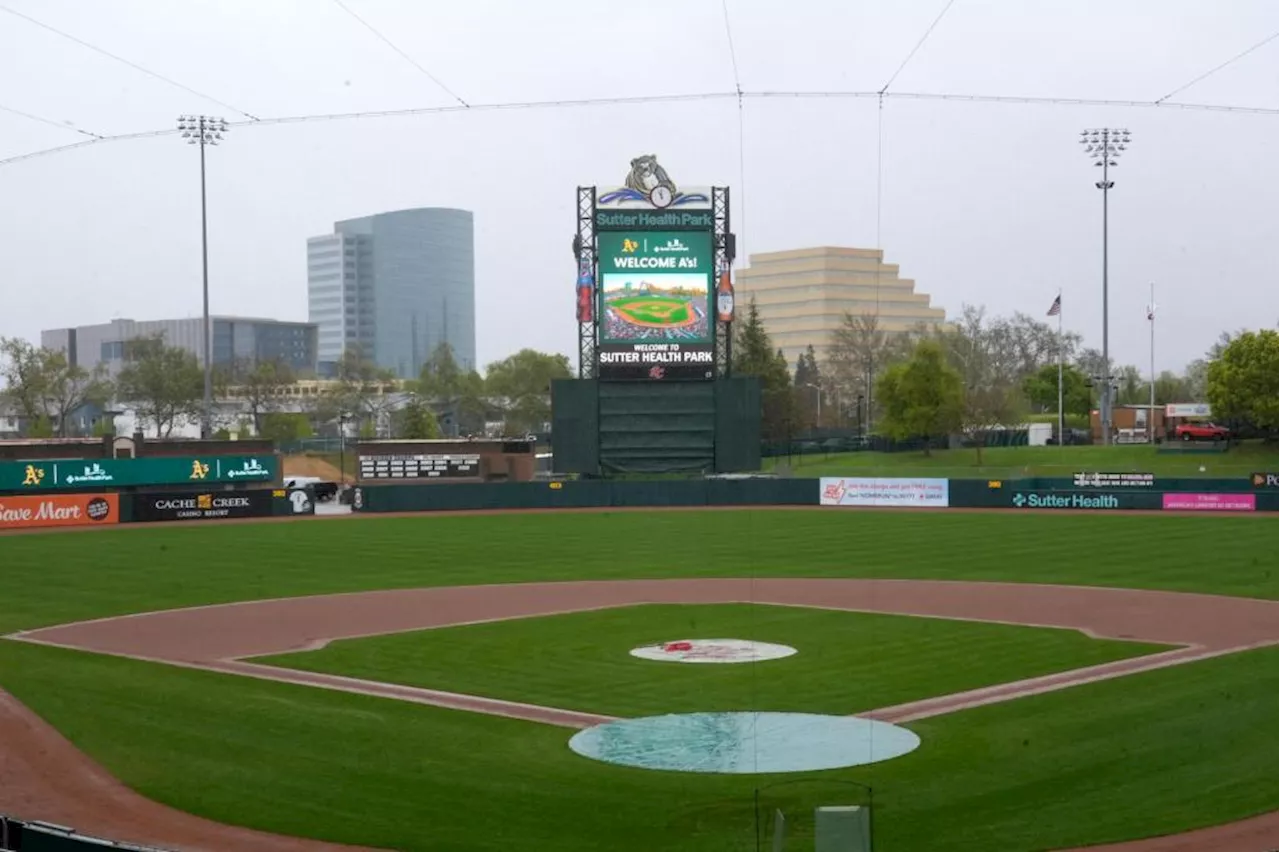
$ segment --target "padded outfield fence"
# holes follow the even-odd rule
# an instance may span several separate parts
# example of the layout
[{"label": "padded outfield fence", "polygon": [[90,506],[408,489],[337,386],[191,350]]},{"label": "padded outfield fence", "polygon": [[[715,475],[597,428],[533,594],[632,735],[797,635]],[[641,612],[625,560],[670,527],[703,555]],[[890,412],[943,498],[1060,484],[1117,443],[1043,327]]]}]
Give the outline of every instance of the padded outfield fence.
[{"label": "padded outfield fence", "polygon": [[912,477],[759,478],[643,481],[627,480],[585,480],[542,482],[442,485],[399,484],[357,487],[353,497],[354,511],[379,513],[481,510],[726,506],[835,506],[1077,510],[1277,511],[1277,490],[1272,476],[1255,485],[1249,477],[1220,479],[1120,478],[1114,480],[1034,477],[1012,480],[943,479]]}]

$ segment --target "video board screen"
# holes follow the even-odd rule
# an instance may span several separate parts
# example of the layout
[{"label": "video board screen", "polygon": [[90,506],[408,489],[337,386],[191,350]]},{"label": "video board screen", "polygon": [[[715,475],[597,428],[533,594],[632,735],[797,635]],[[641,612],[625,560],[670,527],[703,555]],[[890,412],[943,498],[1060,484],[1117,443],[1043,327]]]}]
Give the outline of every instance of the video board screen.
[{"label": "video board screen", "polygon": [[598,233],[599,315],[598,374],[601,379],[711,379],[714,375],[714,323],[712,291],[714,256],[710,231],[620,231]]}]

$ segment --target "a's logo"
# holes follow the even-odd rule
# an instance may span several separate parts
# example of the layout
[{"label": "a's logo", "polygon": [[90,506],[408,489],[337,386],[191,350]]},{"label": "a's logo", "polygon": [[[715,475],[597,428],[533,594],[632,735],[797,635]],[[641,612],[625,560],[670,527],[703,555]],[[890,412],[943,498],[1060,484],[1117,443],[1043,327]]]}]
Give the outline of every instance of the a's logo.
[{"label": "a's logo", "polygon": [[622,253],[633,253],[637,250],[639,246],[638,242],[629,238],[624,238],[622,244]]},{"label": "a's logo", "polygon": [[43,468],[38,468],[30,464],[25,467],[23,486],[39,486],[45,477],[45,472]]},{"label": "a's logo", "polygon": [[208,494],[197,495],[197,508],[204,510],[213,509],[213,496]]},{"label": "a's logo", "polygon": [[188,479],[201,480],[207,477],[209,470],[209,465],[201,462],[198,460],[193,460],[191,473]]},{"label": "a's logo", "polygon": [[1028,500],[1023,494],[1019,493],[1014,495],[1012,501],[1015,506],[1020,508],[1024,506]]},{"label": "a's logo", "polygon": [[650,368],[648,375],[652,379],[662,379],[665,375],[665,368],[661,366],[654,366]]}]

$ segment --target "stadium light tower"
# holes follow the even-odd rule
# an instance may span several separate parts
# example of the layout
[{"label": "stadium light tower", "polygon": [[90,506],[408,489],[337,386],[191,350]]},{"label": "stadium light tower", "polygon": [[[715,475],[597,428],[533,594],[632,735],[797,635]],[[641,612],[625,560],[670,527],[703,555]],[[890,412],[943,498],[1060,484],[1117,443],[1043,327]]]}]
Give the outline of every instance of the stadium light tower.
[{"label": "stadium light tower", "polygon": [[1130,142],[1130,130],[1104,127],[1082,131],[1078,141],[1084,151],[1093,161],[1093,166],[1102,168],[1101,179],[1094,184],[1103,194],[1102,288],[1103,292],[1102,318],[1103,322],[1102,354],[1103,358],[1103,376],[1094,378],[1101,380],[1100,415],[1104,446],[1112,444],[1112,403],[1113,381],[1109,357],[1108,294],[1108,194],[1114,183],[1109,176],[1109,168],[1118,166],[1118,160]]},{"label": "stadium light tower", "polygon": [[189,144],[199,146],[201,210],[203,310],[203,350],[204,372],[203,404],[201,422],[201,438],[211,437],[212,413],[212,364],[211,327],[209,311],[208,252],[205,162],[205,147],[219,145],[228,129],[227,123],[223,118],[201,115],[183,115],[178,118],[178,129]]}]

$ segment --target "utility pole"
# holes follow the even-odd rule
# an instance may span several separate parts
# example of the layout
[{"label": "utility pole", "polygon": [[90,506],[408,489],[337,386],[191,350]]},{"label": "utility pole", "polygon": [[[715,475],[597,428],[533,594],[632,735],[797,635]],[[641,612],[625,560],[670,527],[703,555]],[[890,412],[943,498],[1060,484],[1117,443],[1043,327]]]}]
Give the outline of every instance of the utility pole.
[{"label": "utility pole", "polygon": [[1129,129],[1104,128],[1083,130],[1078,141],[1083,147],[1084,153],[1093,160],[1093,166],[1102,168],[1102,179],[1094,184],[1103,194],[1102,286],[1103,294],[1103,332],[1102,351],[1104,366],[1100,409],[1103,443],[1109,446],[1112,442],[1112,405],[1113,379],[1109,355],[1108,270],[1108,206],[1109,190],[1115,185],[1109,176],[1109,168],[1117,166],[1119,157],[1125,151],[1130,140]]},{"label": "utility pole", "polygon": [[212,433],[212,332],[209,309],[207,210],[205,146],[215,146],[221,143],[228,128],[227,122],[223,119],[204,115],[185,115],[178,118],[178,129],[189,144],[199,146],[201,214],[203,321],[203,351],[204,381],[201,423],[201,438],[208,439]]}]

